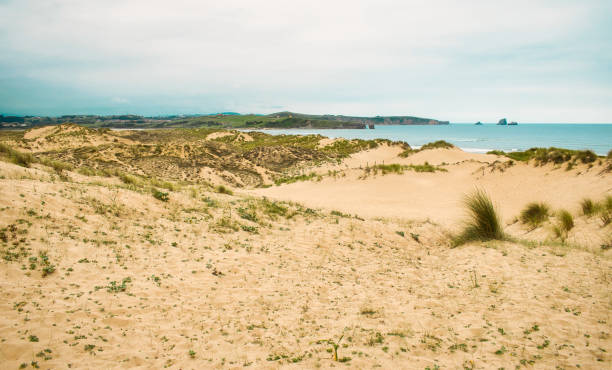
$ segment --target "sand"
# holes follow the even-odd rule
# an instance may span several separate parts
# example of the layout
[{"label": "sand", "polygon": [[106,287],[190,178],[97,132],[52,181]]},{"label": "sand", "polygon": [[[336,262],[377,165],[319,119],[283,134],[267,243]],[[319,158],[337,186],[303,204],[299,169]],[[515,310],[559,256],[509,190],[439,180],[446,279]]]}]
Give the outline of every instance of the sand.
[{"label": "sand", "polygon": [[[0,161],[0,224],[6,240],[0,243],[4,259],[0,264],[0,368],[15,369],[35,362],[42,368],[167,368],[184,369],[220,368],[404,368],[408,369],[571,368],[601,369],[611,367],[612,252],[602,251],[598,244],[612,229],[579,214],[578,203],[584,195],[597,199],[611,193],[612,178],[598,166],[581,165],[572,170],[520,164],[508,167],[501,158],[442,149],[424,151],[407,158],[398,158],[399,148],[386,147],[356,154],[340,164],[314,168],[323,176],[321,181],[308,181],[266,188],[235,190],[235,195],[218,194],[206,186],[185,185],[169,193],[169,202],[157,201],[149,192],[127,187],[113,178],[89,177],[67,172],[61,177],[41,164],[28,169]],[[477,242],[451,249],[449,234],[456,230],[462,219],[461,197],[475,187],[486,189],[499,206],[508,232],[544,242]],[[548,201],[553,208],[567,208],[576,216],[576,225],[566,246],[552,240],[547,226],[531,231],[513,220],[526,203],[533,200]],[[439,164],[449,172],[374,175],[361,180],[364,166],[374,163]],[[44,277],[40,253],[45,250],[55,271]],[[265,201],[260,197],[301,202],[302,206]],[[333,360],[333,345],[340,337],[338,362]],[[7,254],[23,247],[24,257]]]}]

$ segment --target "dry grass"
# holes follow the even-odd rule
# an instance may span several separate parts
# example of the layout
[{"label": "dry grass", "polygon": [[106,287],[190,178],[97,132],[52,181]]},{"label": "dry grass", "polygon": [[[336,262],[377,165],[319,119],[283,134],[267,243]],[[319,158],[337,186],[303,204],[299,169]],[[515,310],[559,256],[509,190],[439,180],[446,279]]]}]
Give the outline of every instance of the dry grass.
[{"label": "dry grass", "polygon": [[489,196],[482,190],[476,190],[471,194],[466,196],[463,202],[468,214],[468,218],[465,224],[464,230],[454,240],[454,245],[457,246],[472,241],[500,240],[505,238],[501,225],[500,218]]},{"label": "dry grass", "polygon": [[538,227],[540,225],[544,222],[548,220],[549,216],[550,207],[545,203],[539,202],[541,203],[532,202],[534,203],[529,203],[521,213],[520,218],[521,222],[529,225],[534,228]]}]

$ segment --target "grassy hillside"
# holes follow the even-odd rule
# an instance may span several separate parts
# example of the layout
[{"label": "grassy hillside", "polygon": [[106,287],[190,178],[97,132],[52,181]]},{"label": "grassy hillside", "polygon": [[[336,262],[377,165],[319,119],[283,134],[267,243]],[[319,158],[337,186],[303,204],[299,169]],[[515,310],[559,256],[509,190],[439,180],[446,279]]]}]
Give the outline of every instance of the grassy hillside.
[{"label": "grassy hillside", "polygon": [[108,116],[86,115],[69,115],[57,117],[35,117],[31,116],[21,117],[0,115],[0,129],[26,129],[31,127],[49,125],[56,125],[70,122],[89,127],[102,128],[194,128],[207,127],[230,128],[306,128],[329,129],[364,129],[368,125],[403,124],[449,124],[447,122],[408,116],[378,117],[360,117],[325,115],[309,115],[287,112],[281,112],[268,115],[261,115],[249,114],[245,115],[235,114],[225,114],[182,116],[146,117],[135,115],[116,115]]}]

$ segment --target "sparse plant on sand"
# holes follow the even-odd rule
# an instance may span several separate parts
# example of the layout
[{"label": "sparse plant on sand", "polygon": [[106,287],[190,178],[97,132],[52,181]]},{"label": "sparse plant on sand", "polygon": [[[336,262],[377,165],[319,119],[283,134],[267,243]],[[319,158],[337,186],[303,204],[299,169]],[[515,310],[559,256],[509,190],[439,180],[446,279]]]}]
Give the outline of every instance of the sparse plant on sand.
[{"label": "sparse plant on sand", "polygon": [[599,207],[599,205],[591,200],[590,198],[586,198],[582,200],[580,204],[581,204],[582,211],[585,216],[589,217],[596,213]]},{"label": "sparse plant on sand", "polygon": [[599,211],[600,218],[603,224],[603,226],[606,226],[612,222],[612,196],[608,195],[599,206],[598,213]]},{"label": "sparse plant on sand", "polygon": [[334,342],[334,341],[330,339],[328,342],[331,346],[332,344],[333,354],[333,359],[334,361],[338,361],[338,355],[337,351],[339,347],[339,345],[344,335],[343,335],[337,340],[339,341]]},{"label": "sparse plant on sand", "polygon": [[167,202],[169,199],[168,193],[166,192],[162,192],[156,189],[152,189],[152,193],[153,197],[161,201]]},{"label": "sparse plant on sand", "polygon": [[558,219],[561,227],[566,231],[567,231],[571,230],[574,226],[574,221],[573,217],[569,211],[565,210],[560,210],[558,213]]},{"label": "sparse plant on sand", "polygon": [[548,220],[550,207],[545,203],[540,202],[540,203],[533,202],[528,204],[522,212],[521,211],[520,219],[522,223],[527,224],[534,228],[538,227],[540,225],[544,222]]},{"label": "sparse plant on sand", "polygon": [[487,194],[482,190],[476,190],[475,192],[465,197],[463,202],[468,214],[468,218],[465,224],[464,229],[458,236],[454,238],[453,244],[456,246],[472,241],[500,240],[504,239],[504,234],[502,229],[501,222],[493,203]]},{"label": "sparse plant on sand", "polygon": [[557,212],[557,223],[553,229],[555,235],[563,241],[567,238],[568,233],[574,226],[574,221],[573,217],[569,211],[563,209]]}]

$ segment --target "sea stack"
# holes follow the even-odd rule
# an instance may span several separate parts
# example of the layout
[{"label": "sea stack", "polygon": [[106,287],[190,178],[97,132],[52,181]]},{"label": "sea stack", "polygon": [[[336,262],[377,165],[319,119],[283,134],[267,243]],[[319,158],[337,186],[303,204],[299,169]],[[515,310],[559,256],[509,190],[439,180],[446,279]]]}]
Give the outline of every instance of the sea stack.
[{"label": "sea stack", "polygon": [[479,121],[474,124],[476,125],[483,125],[482,122]]},{"label": "sea stack", "polygon": [[506,118],[503,118],[499,120],[497,124],[498,125],[507,125],[507,121]]}]

